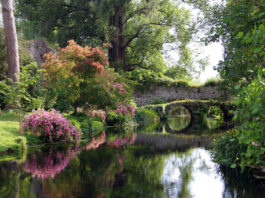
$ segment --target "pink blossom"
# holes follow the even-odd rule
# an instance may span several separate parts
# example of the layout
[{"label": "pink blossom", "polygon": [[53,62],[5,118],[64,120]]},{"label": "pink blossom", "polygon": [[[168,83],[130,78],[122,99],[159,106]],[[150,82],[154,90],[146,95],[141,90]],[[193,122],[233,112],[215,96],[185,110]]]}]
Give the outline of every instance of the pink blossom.
[{"label": "pink blossom", "polygon": [[65,118],[57,111],[53,109],[52,110],[51,112],[48,112],[43,109],[38,109],[37,111],[33,110],[31,114],[25,116],[22,120],[20,124],[20,133],[23,134],[28,131],[32,133],[33,135],[38,136],[44,137],[46,136],[48,141],[53,142],[61,140],[67,140],[67,141],[71,140],[71,136],[73,136],[75,140],[79,139],[77,138],[80,132]]},{"label": "pink blossom", "polygon": [[251,145],[255,146],[259,146],[260,145],[254,142],[251,142]]}]

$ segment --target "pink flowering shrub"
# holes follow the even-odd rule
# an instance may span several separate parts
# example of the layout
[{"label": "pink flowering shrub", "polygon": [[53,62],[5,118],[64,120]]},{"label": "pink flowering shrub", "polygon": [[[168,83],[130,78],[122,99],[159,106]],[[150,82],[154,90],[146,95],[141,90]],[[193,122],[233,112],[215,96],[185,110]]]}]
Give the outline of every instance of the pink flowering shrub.
[{"label": "pink flowering shrub", "polygon": [[121,93],[125,94],[127,92],[125,88],[123,87],[124,86],[119,83],[115,82],[114,84],[113,82],[113,87],[120,91]]},{"label": "pink flowering shrub", "polygon": [[86,112],[86,116],[87,115],[91,118],[96,118],[94,117],[98,118],[103,122],[105,122],[106,117],[105,112],[106,111],[100,110],[89,110]]},{"label": "pink flowering shrub", "polygon": [[89,117],[90,119],[93,118],[98,118],[99,120],[100,121],[105,122],[106,116],[106,115],[105,111],[100,109],[96,109],[96,106],[90,105],[87,107],[82,108],[78,107],[77,110],[78,113],[82,113]]},{"label": "pink flowering shrub", "polygon": [[124,104],[118,104],[117,109],[115,111],[116,114],[121,114],[125,116],[129,115],[134,116],[135,114],[135,110],[129,103],[128,105]]},{"label": "pink flowering shrub", "polygon": [[79,130],[74,126],[70,124],[70,122],[57,111],[53,109],[51,112],[46,111],[42,109],[40,109],[36,111],[33,110],[31,114],[25,116],[22,120],[20,124],[20,133],[23,134],[27,132],[31,132],[33,135],[38,136],[40,137],[42,141],[47,142],[51,142],[51,143],[63,140],[69,141],[73,139],[73,137],[76,142],[78,140]]}]

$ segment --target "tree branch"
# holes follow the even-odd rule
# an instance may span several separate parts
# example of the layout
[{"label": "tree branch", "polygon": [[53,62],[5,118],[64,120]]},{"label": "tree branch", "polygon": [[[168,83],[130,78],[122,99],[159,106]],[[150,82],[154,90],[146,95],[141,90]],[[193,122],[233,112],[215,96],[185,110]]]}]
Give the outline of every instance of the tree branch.
[{"label": "tree branch", "polygon": [[139,9],[128,15],[128,17],[124,20],[124,24],[125,23],[130,19],[137,14],[143,14],[147,11],[153,9],[151,8],[145,7],[140,9]]},{"label": "tree branch", "polygon": [[142,29],[142,27],[140,27],[138,31],[129,39],[127,40],[129,41],[125,42],[124,46],[122,47],[126,48],[134,39],[138,37]]}]

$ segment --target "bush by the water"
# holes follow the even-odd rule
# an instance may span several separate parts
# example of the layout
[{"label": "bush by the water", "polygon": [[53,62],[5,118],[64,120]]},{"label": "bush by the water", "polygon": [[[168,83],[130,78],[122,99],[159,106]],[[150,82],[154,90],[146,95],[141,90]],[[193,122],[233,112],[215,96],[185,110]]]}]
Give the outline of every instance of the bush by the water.
[{"label": "bush by the water", "polygon": [[131,130],[134,126],[135,124],[133,120],[134,110],[133,106],[133,111],[129,110],[123,110],[119,111],[119,109],[118,109],[114,111],[109,111],[106,116],[106,124],[107,126],[111,126],[112,127],[108,128],[108,133],[124,133],[129,130]]},{"label": "bush by the water", "polygon": [[[250,83],[241,87],[236,87],[240,90],[238,94],[234,99],[234,104],[238,106],[237,110],[235,112],[235,120],[242,125],[238,128],[238,139],[240,143],[247,145],[247,148],[243,155],[241,162],[241,166],[254,165],[265,165],[265,112],[265,88],[264,84],[265,80],[265,68],[260,67],[258,70],[258,76]],[[264,36],[265,34],[265,27],[264,29]]]},{"label": "bush by the water", "polygon": [[214,146],[212,150],[212,153],[215,160],[222,165],[230,166],[234,168],[240,163],[242,156],[243,158],[242,153],[246,152],[247,145],[241,144],[240,144],[238,140],[238,136],[235,129],[227,131],[223,136],[218,137],[215,141]]},{"label": "bush by the water", "polygon": [[80,127],[83,133],[83,134],[82,138],[85,139],[90,139],[90,138],[95,136],[101,133],[102,131],[103,133],[104,128],[104,124],[101,122],[97,120],[91,119],[87,119],[82,122],[81,123]]},{"label": "bush by the water", "polygon": [[51,112],[46,111],[42,109],[38,109],[40,110],[34,111],[33,110],[31,114],[25,116],[22,120],[20,124],[20,133],[23,134],[28,133],[32,134],[36,136],[39,136],[42,142],[51,142],[51,143],[63,140],[69,141],[73,140],[77,141],[79,133],[79,130],[74,126],[70,124],[70,122],[57,111],[53,109]]},{"label": "bush by the water", "polygon": [[159,122],[159,116],[154,110],[142,108],[140,108],[136,110],[134,120],[138,123],[139,127],[139,129],[143,130],[147,130],[147,131],[155,129]]}]

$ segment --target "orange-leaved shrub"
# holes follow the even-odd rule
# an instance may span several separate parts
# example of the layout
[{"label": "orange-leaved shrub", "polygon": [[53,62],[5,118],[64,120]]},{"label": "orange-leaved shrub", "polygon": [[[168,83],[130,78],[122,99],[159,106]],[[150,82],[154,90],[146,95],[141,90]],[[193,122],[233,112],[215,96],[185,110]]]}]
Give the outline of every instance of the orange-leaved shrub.
[{"label": "orange-leaved shrub", "polygon": [[79,45],[72,40],[70,40],[65,48],[60,49],[58,55],[51,53],[45,54],[46,60],[42,66],[46,69],[45,76],[46,76],[45,81],[48,92],[58,99],[57,100],[55,108],[59,110],[70,110],[66,108],[71,107],[77,109],[77,107],[85,107],[88,105],[95,105],[99,109],[113,109],[119,103],[127,100],[131,93],[128,89],[128,87],[124,82],[120,82],[117,77],[118,75],[108,67],[109,65],[108,57],[104,49],[105,48],[97,47],[93,48],[88,46],[83,47]]}]

